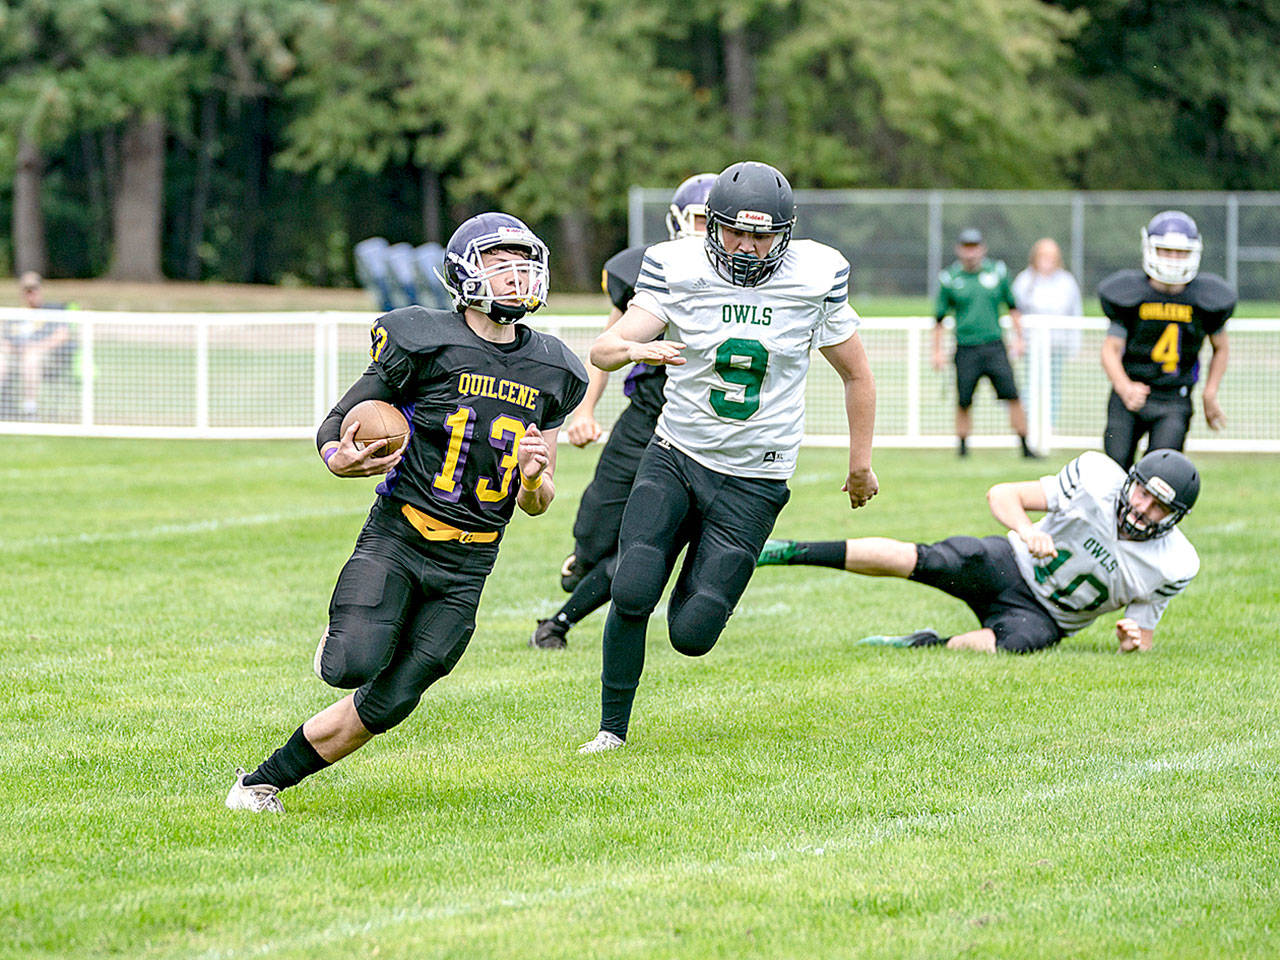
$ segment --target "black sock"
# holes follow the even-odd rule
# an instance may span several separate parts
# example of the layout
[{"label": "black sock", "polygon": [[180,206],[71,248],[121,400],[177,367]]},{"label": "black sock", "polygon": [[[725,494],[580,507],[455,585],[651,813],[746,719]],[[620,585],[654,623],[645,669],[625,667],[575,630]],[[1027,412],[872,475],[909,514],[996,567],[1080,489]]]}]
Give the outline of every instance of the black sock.
[{"label": "black sock", "polygon": [[796,542],[796,551],[788,563],[795,565],[816,565],[845,570],[846,540],[836,540],[838,541]]},{"label": "black sock", "polygon": [[967,438],[962,437],[958,439],[958,451],[960,456],[966,456],[968,452],[967,447]]},{"label": "black sock", "polygon": [[569,598],[553,619],[567,627],[578,622],[609,601],[612,578],[608,563],[600,563],[591,569],[575,587]]},{"label": "black sock", "polygon": [[634,618],[621,616],[614,607],[610,607],[606,622],[602,644],[603,648],[601,729],[612,733],[625,740],[636,690],[643,668],[648,617]]},{"label": "black sock", "polygon": [[329,761],[324,760],[306,738],[300,725],[285,745],[277,750],[256,769],[245,777],[244,785],[269,784],[282,789],[293,786],[306,777],[330,765]]},{"label": "black sock", "polygon": [[1031,451],[1028,444],[1028,437],[1022,434],[1019,438],[1023,455],[1031,455]]}]

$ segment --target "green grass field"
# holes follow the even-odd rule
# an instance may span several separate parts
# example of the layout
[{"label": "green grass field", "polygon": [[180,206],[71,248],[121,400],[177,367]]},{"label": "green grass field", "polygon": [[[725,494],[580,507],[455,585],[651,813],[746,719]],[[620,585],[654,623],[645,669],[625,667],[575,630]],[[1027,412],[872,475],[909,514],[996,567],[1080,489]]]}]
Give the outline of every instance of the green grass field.
[{"label": "green grass field", "polygon": [[[372,482],[329,478],[308,444],[11,439],[0,504],[0,725],[0,958],[451,958],[1274,957],[1280,930],[1280,598],[1274,571],[1280,552],[1280,458],[1200,455],[1205,493],[1184,526],[1204,561],[1201,576],[1171,607],[1151,655],[1116,655],[1110,617],[1049,652],[1024,658],[854,647],[858,636],[930,626],[953,633],[974,623],[960,603],[920,586],[797,567],[759,570],[716,650],[699,661],[674,654],[656,617],[630,741],[624,751],[586,758],[574,749],[596,731],[601,613],[579,625],[562,654],[527,649],[532,623],[560,603],[557,572],[595,452],[561,451],[558,501],[544,518],[516,516],[486,593],[471,650],[403,725],[286,794],[283,818],[230,813],[221,806],[236,764],[253,765],[334,694],[309,672],[332,584],[372,499]],[[876,533],[913,539],[996,531],[982,497],[989,484],[1039,472],[1010,451],[878,453],[882,494],[862,512],[841,505],[842,453],[806,449],[777,533],[809,539]]]}]

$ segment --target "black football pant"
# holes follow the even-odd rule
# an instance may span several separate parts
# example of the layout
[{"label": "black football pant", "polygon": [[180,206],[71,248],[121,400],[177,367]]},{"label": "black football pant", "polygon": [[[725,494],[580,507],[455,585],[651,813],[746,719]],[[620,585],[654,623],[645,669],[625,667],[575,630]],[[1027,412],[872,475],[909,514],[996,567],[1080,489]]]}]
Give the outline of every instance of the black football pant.
[{"label": "black football pant", "polygon": [[354,706],[361,721],[371,733],[382,733],[404,720],[415,707],[427,687],[450,672],[464,653],[475,627],[475,614],[486,578],[496,560],[498,544],[463,544],[456,541],[427,541],[400,515],[397,502],[379,498],[358,538],[354,551],[338,576],[330,604],[328,630],[319,670],[324,680],[332,686],[355,690]]},{"label": "black football pant", "polygon": [[790,494],[784,480],[735,477],[708,469],[656,437],[647,448],[622,519],[617,570],[612,584],[612,603],[605,626],[603,647],[601,728],[625,739],[635,694],[643,667],[648,618],[660,600],[681,549],[689,546],[668,603],[668,632],[674,649],[689,656],[702,656],[713,648],[753,572],[760,552]]},{"label": "black football pant", "polygon": [[1159,394],[1153,390],[1142,410],[1135,413],[1127,409],[1114,389],[1109,398],[1104,444],[1105,453],[1127,470],[1135,463],[1137,448],[1143,436],[1148,436],[1147,450],[1165,449],[1182,450],[1189,430],[1193,412],[1190,396],[1180,396],[1176,393]]}]

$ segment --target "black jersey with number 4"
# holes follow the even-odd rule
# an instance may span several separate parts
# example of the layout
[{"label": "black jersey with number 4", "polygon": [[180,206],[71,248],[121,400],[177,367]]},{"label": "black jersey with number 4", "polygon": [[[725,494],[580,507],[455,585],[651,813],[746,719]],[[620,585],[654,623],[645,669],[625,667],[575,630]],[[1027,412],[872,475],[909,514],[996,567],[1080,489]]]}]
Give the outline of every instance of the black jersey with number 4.
[{"label": "black jersey with number 4", "polygon": [[1158,389],[1189,388],[1196,382],[1199,372],[1198,356],[1205,337],[1220,332],[1236,306],[1236,292],[1218,275],[1203,273],[1195,277],[1177,294],[1166,294],[1155,291],[1142,271],[1124,270],[1111,275],[1101,283],[1098,290],[1103,311],[1113,324],[1124,328],[1126,341],[1121,364],[1130,378]]},{"label": "black jersey with number 4", "polygon": [[517,323],[515,349],[505,350],[473,333],[459,314],[412,306],[389,312],[374,323],[372,330],[372,368],[393,391],[411,423],[412,436],[402,461],[379,487],[379,492],[466,530],[494,530],[506,524],[512,515],[519,484],[516,454],[518,443],[532,424],[543,430],[558,427],[584,397],[588,376],[580,360],[559,339]]}]

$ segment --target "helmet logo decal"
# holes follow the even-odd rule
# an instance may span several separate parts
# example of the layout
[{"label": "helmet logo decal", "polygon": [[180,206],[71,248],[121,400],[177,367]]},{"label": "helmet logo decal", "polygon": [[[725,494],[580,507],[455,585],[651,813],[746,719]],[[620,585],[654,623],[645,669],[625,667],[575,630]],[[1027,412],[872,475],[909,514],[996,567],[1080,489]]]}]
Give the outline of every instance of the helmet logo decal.
[{"label": "helmet logo decal", "polygon": [[1172,504],[1175,498],[1175,491],[1165,480],[1158,476],[1153,476],[1143,484],[1150,494],[1162,503],[1167,505]]},{"label": "helmet logo decal", "polygon": [[768,230],[773,229],[773,219],[770,214],[749,210],[738,210],[734,224],[735,228],[752,231],[761,229]]}]

